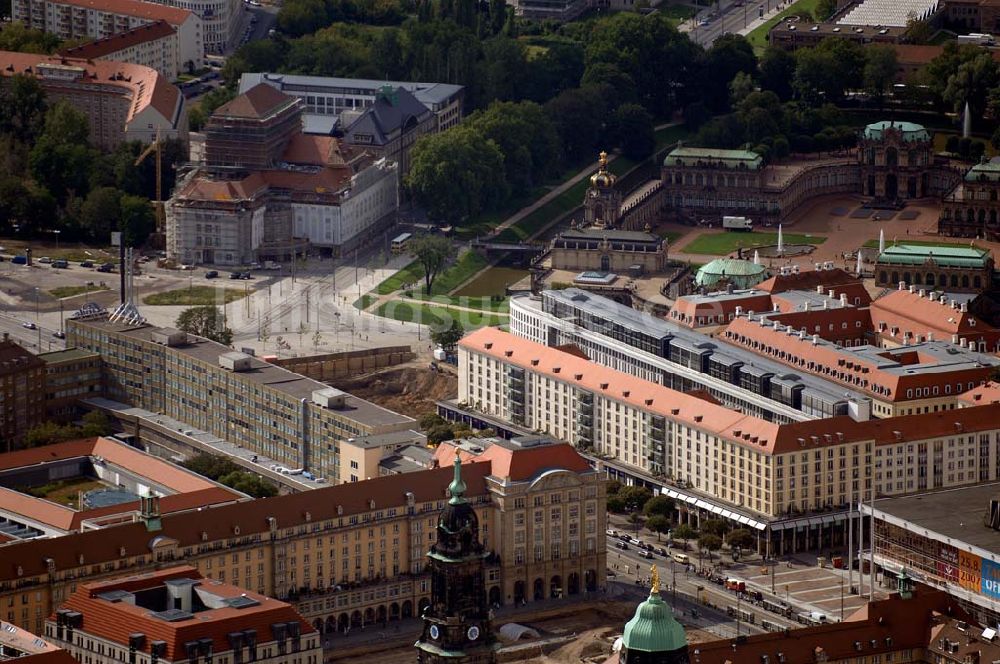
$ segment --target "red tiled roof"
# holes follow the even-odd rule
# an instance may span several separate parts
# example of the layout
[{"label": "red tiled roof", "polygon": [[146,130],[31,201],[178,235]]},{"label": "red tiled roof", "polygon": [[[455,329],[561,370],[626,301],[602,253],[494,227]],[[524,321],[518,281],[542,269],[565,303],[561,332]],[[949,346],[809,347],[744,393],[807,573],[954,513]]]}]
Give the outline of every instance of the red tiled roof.
[{"label": "red tiled roof", "polygon": [[53,4],[64,4],[108,13],[138,17],[153,21],[162,19],[174,25],[181,25],[195,15],[191,11],[159,4],[137,0],[53,0]]},{"label": "red tiled roof", "polygon": [[[142,650],[148,652],[154,640],[166,641],[165,660],[185,660],[184,647],[187,642],[211,637],[215,653],[232,650],[227,637],[230,632],[255,629],[260,643],[273,641],[272,626],[277,623],[299,622],[302,635],[313,633],[315,629],[287,603],[203,577],[194,567],[182,566],[134,576],[83,584],[61,607],[83,614],[81,632],[100,637],[121,645],[128,645],[130,634],[141,632],[147,637]],[[166,621],[155,617],[149,609],[127,602],[114,602],[101,598],[101,594],[116,590],[135,592],[160,587],[168,580],[183,578],[198,579],[200,584],[194,587],[222,597],[244,596],[257,601],[257,605],[242,608],[224,607],[201,611],[186,619]]]},{"label": "red tiled roof", "polygon": [[[869,308],[847,307],[838,306],[832,309],[812,309],[808,311],[792,311],[775,315],[769,315],[768,319],[796,329],[805,329],[807,334],[817,334],[822,338],[833,342],[863,338],[873,330]],[[781,296],[775,296],[776,301]]]},{"label": "red tiled roof", "polygon": [[[981,340],[986,342],[988,351],[994,352],[1000,339],[1000,331],[966,311],[954,308],[942,299],[932,300],[925,295],[921,296],[919,291],[912,293],[907,289],[893,291],[874,301],[871,306],[872,321],[875,326],[885,322],[885,330],[880,334],[902,341],[903,334],[908,332],[913,337],[925,337],[932,332],[938,339],[948,341],[956,334],[959,338],[977,342]],[[891,334],[894,328],[898,329],[897,335]]]},{"label": "red tiled roof", "polygon": [[[369,512],[371,499],[380,507],[405,506],[408,492],[413,493],[417,504],[444,499],[452,470],[445,468],[377,478],[366,481],[362,492],[357,484],[345,484],[304,492],[197,510],[163,515],[161,531],[149,532],[144,523],[136,522],[59,537],[57,547],[51,539],[33,539],[0,547],[0,580],[18,578],[19,567],[24,578],[46,573],[46,559],[51,559],[57,571],[121,559],[120,548],[124,548],[127,555],[149,554],[153,540],[162,537],[177,541],[180,548],[199,545],[203,532],[208,541],[231,539],[238,526],[242,537],[269,531],[269,517],[281,528],[306,522],[307,512],[313,522]],[[473,464],[463,475],[469,497],[487,496],[485,480],[490,468],[485,464]]]},{"label": "red tiled roof", "polygon": [[287,146],[283,155],[283,160],[290,163],[323,166],[343,166],[357,156],[349,146],[344,145],[336,137],[297,133],[293,135]]},{"label": "red tiled roof", "polygon": [[460,341],[459,345],[469,350],[584,389],[599,395],[651,412],[664,415],[698,429],[732,438],[730,431],[734,429],[755,433],[758,444],[754,448],[771,454],[778,426],[774,424],[641,379],[508,333],[495,328],[484,327],[469,334]]},{"label": "red tiled roof", "polygon": [[[730,314],[734,314],[737,307],[741,307],[743,312],[751,311],[760,312],[772,310],[771,295],[766,292],[748,292],[745,297],[737,298],[729,296],[715,300],[698,296],[683,296],[677,299],[668,315],[669,319],[689,327],[696,327],[702,325],[720,325],[730,320]],[[708,319],[702,323],[697,322],[699,317]],[[723,316],[721,324],[718,320],[719,315]]]},{"label": "red tiled roof", "polygon": [[165,20],[162,19],[119,33],[60,51],[59,54],[68,57],[87,59],[99,59],[139,44],[166,38],[176,34],[176,29]]},{"label": "red tiled roof", "polygon": [[[83,72],[77,82],[112,86],[127,90],[132,99],[126,120],[130,121],[137,115],[150,106],[166,119],[175,120],[175,112],[181,100],[180,92],[155,70],[141,65],[105,60],[91,60],[5,51],[0,51],[0,76],[13,76],[17,74],[37,75],[38,65],[51,65],[81,68]],[[137,5],[146,5],[165,10],[189,12],[153,4],[136,2]],[[111,2],[129,2],[129,0],[111,0]]]},{"label": "red tiled roof", "polygon": [[198,176],[192,179],[180,194],[180,198],[191,200],[226,202],[234,202],[252,199],[267,191],[270,187],[306,194],[335,195],[351,183],[351,169],[347,167],[323,168],[316,172],[305,172],[277,170],[256,171],[241,179],[233,180],[216,180]]},{"label": "red tiled roof", "polygon": [[283,106],[297,102],[297,98],[289,96],[265,83],[261,83],[219,107],[213,114],[214,118],[229,117],[251,119],[261,119]]},{"label": "red tiled roof", "polygon": [[[514,450],[499,444],[490,445],[483,453],[476,455],[460,450],[460,457],[463,463],[485,462],[490,464],[490,475],[506,480],[519,481],[529,481],[549,470],[566,470],[572,472],[583,473],[593,471],[589,463],[569,444],[560,443]],[[435,451],[434,460],[442,467],[450,465],[454,456],[455,445],[444,443]]]},{"label": "red tiled roof", "polygon": [[[823,653],[828,661],[849,661],[904,650],[923,649],[931,645],[932,628],[944,615],[974,623],[968,614],[959,607],[957,601],[941,591],[922,588],[906,601],[895,595],[888,599],[872,603],[842,622],[796,629],[790,631],[751,635],[737,643],[731,639],[723,639],[697,644],[699,664],[754,663],[763,662],[766,655],[771,662],[779,662],[778,653],[783,655],[786,662],[797,664],[820,661],[816,654]],[[862,646],[860,652],[856,646],[859,641]]]},{"label": "red tiled roof", "polygon": [[[957,383],[978,382],[987,379],[992,370],[989,366],[962,368],[949,371],[894,373],[881,370],[872,362],[846,350],[829,344],[813,345],[809,333],[803,339],[797,334],[790,335],[769,325],[763,325],[744,317],[735,320],[726,328],[725,337],[728,342],[751,348],[751,342],[757,342],[761,348],[772,352],[766,356],[783,363],[876,396],[882,400],[897,401],[915,398],[906,396],[906,391],[911,388],[931,387]],[[843,371],[851,378],[856,377],[864,381],[864,385],[820,371],[825,366],[838,372]],[[874,391],[875,385],[885,389],[885,393]],[[807,365],[810,361],[814,363],[815,369],[810,370]],[[848,359],[852,363],[853,369],[846,369]],[[781,360],[781,352],[787,358]]]},{"label": "red tiled roof", "polygon": [[990,381],[973,389],[965,392],[958,397],[958,401],[969,406],[976,406],[1000,403],[1000,383],[994,381]]},{"label": "red tiled roof", "polygon": [[858,306],[867,306],[871,301],[871,296],[857,277],[839,268],[819,270],[811,270],[774,276],[754,287],[773,294],[793,290],[807,290],[814,291],[819,286],[824,286],[824,292],[834,290],[838,299],[841,293],[845,293],[848,297],[848,301],[853,304],[856,298],[860,298]]}]

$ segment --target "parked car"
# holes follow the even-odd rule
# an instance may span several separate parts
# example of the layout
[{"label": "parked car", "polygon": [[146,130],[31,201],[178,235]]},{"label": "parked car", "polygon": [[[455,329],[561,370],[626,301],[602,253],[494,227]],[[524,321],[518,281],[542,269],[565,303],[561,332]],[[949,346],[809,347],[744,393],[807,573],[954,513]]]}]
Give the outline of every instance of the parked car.
[{"label": "parked car", "polygon": [[219,275],[218,271],[212,270],[209,271],[205,273],[205,278],[208,279],[214,279],[218,277]]},{"label": "parked car", "polygon": [[114,269],[114,263],[104,263],[97,267],[96,270],[103,273],[111,273]]},{"label": "parked car", "polygon": [[234,271],[230,273],[230,279],[237,280],[242,278],[242,273],[238,271]]},{"label": "parked car", "polygon": [[60,259],[58,260],[54,260],[51,264],[53,268],[65,269],[69,269],[69,263],[65,260]]},{"label": "parked car", "polygon": [[625,542],[621,541],[620,541],[615,544],[616,548],[617,548],[624,551],[628,551],[630,548]]},{"label": "parked car", "polygon": [[254,278],[250,272],[249,271],[245,271],[240,274],[240,279],[246,280],[250,280]]},{"label": "parked car", "polygon": [[663,547],[657,547],[655,551],[660,555],[664,557],[669,557],[669,552]]},{"label": "parked car", "polygon": [[646,550],[641,550],[639,553],[640,557],[644,558],[645,559],[652,559],[653,555],[650,551]]},{"label": "parked car", "polygon": [[65,339],[66,336],[64,332],[60,331],[55,331],[52,336],[59,339]]},{"label": "parked car", "polygon": [[36,330],[38,326],[33,322],[27,321],[22,323],[22,327],[23,327],[27,329]]},{"label": "parked car", "polygon": [[94,262],[89,260],[85,260],[80,263],[81,268],[93,268],[95,264],[94,263]]}]

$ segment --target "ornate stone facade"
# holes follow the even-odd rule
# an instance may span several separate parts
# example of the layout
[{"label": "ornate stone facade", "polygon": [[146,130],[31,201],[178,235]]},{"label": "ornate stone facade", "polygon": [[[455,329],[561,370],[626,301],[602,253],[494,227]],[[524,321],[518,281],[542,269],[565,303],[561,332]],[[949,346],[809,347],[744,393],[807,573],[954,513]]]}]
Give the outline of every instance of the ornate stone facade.
[{"label": "ornate stone facade", "polygon": [[931,163],[933,145],[931,133],[920,125],[907,122],[882,121],[867,126],[860,136],[858,158],[863,184],[863,194],[879,202],[892,204],[905,200],[923,198],[931,194],[932,188],[928,167]]},{"label": "ornate stone facade", "polygon": [[590,177],[591,185],[585,196],[584,207],[584,218],[586,225],[596,228],[616,228],[620,219],[622,202],[621,193],[615,188],[617,177],[607,169],[608,161],[607,152],[600,152],[599,171]]},{"label": "ornate stone facade", "polygon": [[993,241],[1000,239],[1000,172],[1000,162],[995,159],[990,161],[985,161],[972,167],[958,184],[945,196],[939,223],[939,233],[947,235],[961,237],[979,237]]}]

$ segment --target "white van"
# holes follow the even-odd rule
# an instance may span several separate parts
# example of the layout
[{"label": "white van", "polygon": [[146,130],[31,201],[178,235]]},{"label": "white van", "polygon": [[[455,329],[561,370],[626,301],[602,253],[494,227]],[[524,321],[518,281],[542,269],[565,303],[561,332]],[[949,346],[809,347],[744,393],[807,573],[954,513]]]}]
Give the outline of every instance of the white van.
[{"label": "white van", "polygon": [[672,558],[675,562],[687,565],[690,560],[688,555],[681,553],[673,553]]}]

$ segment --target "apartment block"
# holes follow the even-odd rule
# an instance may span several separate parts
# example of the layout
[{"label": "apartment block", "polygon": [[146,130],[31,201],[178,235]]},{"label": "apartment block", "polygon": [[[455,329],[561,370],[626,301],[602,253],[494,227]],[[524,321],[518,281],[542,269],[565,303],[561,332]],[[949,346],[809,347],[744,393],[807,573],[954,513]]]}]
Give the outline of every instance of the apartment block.
[{"label": "apartment block", "polygon": [[116,34],[62,50],[59,54],[65,57],[87,60],[105,59],[143,66],[155,70],[168,81],[176,81],[182,72],[182,63],[177,29],[165,20],[160,19]]},{"label": "apartment block", "polygon": [[55,351],[38,355],[38,359],[45,363],[45,406],[47,419],[66,423],[73,420],[81,413],[80,400],[102,396],[102,382],[101,358],[99,354],[71,348],[61,351]]},{"label": "apartment block", "polygon": [[866,396],[805,372],[791,371],[781,364],[687,327],[681,323],[658,318],[581,289],[545,290],[539,296],[519,295],[512,298],[510,331],[515,335],[554,347],[573,344],[594,362],[682,392],[701,391],[728,407],[778,423],[850,414],[855,419],[868,419],[871,402]]},{"label": "apartment block", "polygon": [[414,420],[295,373],[241,353],[220,344],[173,329],[142,325],[130,326],[100,320],[67,320],[67,343],[101,355],[103,362],[104,391],[107,398],[164,414],[271,459],[291,469],[302,468],[334,482],[341,476],[340,445],[349,438],[412,429]]},{"label": "apartment block", "polygon": [[[427,548],[434,542],[438,519],[448,500],[446,488],[453,477],[452,468],[437,468],[240,503],[132,519],[97,530],[84,529],[58,538],[36,538],[0,546],[0,620],[42,633],[47,619],[84,585],[123,575],[151,572],[180,561],[197,569],[207,584],[218,582],[290,603],[323,637],[381,622],[417,617],[431,600],[430,579],[425,569]],[[541,441],[512,442],[492,447],[462,470],[466,496],[478,514],[482,540],[488,552],[486,580],[489,602],[504,605],[601,591],[606,583],[605,478],[568,445]]]},{"label": "apartment block", "polygon": [[0,85],[5,77],[28,75],[38,80],[50,101],[65,100],[88,117],[91,145],[107,152],[126,141],[153,142],[157,137],[187,139],[187,117],[184,96],[155,70],[140,65],[104,60],[71,59],[63,57],[0,51]]},{"label": "apartment block", "polygon": [[182,68],[201,66],[205,47],[201,13],[188,8],[175,7],[138,0],[12,0],[12,18],[28,27],[56,35],[63,39],[85,40],[90,39],[106,39],[161,20],[171,25],[177,31],[177,54]]},{"label": "apartment block", "polygon": [[[900,495],[940,488],[962,486],[1000,479],[1000,404],[860,422],[846,416],[780,424],[731,410],[695,394],[684,393],[595,364],[576,353],[540,345],[495,329],[484,328],[466,336],[459,344],[459,402],[465,406],[575,444],[611,475],[656,486],[682,504],[682,519],[715,514],[761,531],[760,549],[775,552],[842,545],[846,541],[845,520],[848,506],[869,495],[873,486],[880,495]],[[821,514],[813,523],[803,517],[808,514]]]},{"label": "apartment block", "polygon": [[36,356],[12,341],[5,332],[0,345],[0,440],[5,441],[4,451],[10,451],[18,442],[22,441],[27,431],[45,420],[45,395],[43,387],[45,383],[45,364]]},{"label": "apartment block", "polygon": [[244,660],[266,664],[321,664],[322,644],[316,630],[297,613],[291,605],[202,575],[192,566],[180,566],[81,585],[46,623],[45,636],[81,661],[91,664],[117,664],[137,656],[164,663],[208,664],[214,660],[240,662]]}]

